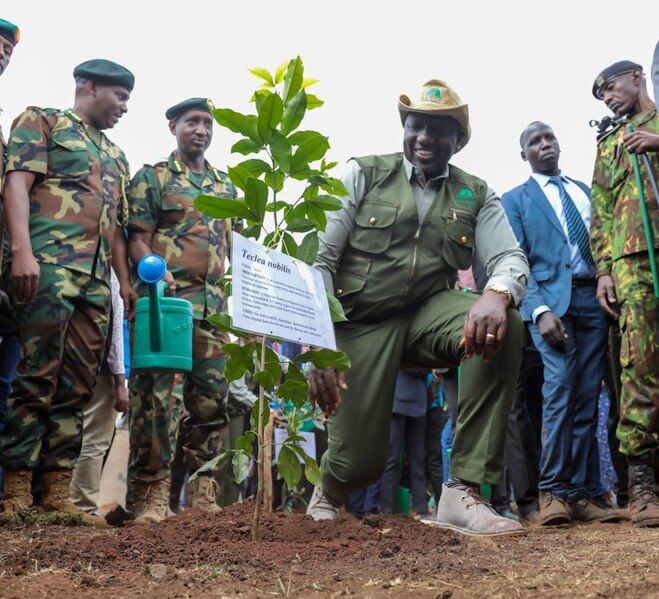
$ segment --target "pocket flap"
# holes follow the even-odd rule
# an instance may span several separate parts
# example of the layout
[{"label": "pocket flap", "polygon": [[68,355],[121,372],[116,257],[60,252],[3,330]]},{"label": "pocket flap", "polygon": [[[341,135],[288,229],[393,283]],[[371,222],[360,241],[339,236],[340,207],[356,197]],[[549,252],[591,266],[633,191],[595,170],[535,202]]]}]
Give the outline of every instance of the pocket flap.
[{"label": "pocket flap", "polygon": [[366,283],[366,278],[361,276],[343,272],[338,276],[334,286],[335,296],[339,299],[349,296],[362,290]]},{"label": "pocket flap", "polygon": [[60,133],[59,135],[53,135],[51,139],[53,143],[67,150],[72,151],[87,151],[87,146],[85,142],[82,138],[72,136]]},{"label": "pocket flap", "polygon": [[473,248],[474,246],[475,228],[468,223],[460,220],[448,220],[446,226],[446,234],[450,240],[468,248]]},{"label": "pocket flap", "polygon": [[366,228],[372,228],[376,229],[390,227],[396,219],[397,208],[389,204],[374,202],[369,202],[362,205],[359,209],[356,216],[355,221],[358,226]]}]

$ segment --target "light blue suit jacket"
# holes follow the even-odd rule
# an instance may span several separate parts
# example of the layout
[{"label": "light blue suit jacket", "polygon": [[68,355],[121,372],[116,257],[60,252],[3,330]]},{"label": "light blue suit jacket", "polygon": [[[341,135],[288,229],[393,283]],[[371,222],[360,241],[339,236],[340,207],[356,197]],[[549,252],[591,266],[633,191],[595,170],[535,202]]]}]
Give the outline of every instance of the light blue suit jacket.
[{"label": "light blue suit jacket", "polygon": [[[557,216],[542,189],[534,178],[530,177],[525,183],[503,194],[501,198],[502,204],[521,247],[528,257],[530,272],[526,296],[520,309],[520,313],[525,321],[532,321],[532,315],[535,309],[543,305],[548,306],[553,313],[560,317],[566,313],[570,302],[572,278],[570,252],[567,238]],[[580,186],[590,198],[590,192],[588,186],[578,180],[569,180]]]}]

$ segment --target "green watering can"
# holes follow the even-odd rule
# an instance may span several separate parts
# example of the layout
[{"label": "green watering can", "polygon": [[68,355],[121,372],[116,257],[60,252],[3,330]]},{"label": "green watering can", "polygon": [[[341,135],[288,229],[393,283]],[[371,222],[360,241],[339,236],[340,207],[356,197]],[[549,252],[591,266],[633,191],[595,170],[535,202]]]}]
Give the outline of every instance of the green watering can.
[{"label": "green watering can", "polygon": [[138,299],[136,303],[133,346],[132,369],[137,372],[190,372],[192,367],[193,309],[189,301],[178,298],[164,296],[167,284],[162,280],[167,271],[165,260],[157,254],[150,254],[143,257],[138,264],[137,270],[139,278],[149,285],[149,296]]}]

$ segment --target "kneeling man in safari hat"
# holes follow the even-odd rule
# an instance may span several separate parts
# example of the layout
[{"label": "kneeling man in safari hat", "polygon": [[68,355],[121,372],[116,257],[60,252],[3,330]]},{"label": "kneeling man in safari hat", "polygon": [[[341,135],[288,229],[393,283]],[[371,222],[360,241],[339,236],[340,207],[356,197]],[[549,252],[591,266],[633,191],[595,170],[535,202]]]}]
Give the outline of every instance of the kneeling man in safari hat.
[{"label": "kneeling man in safari hat", "polygon": [[[516,308],[524,295],[529,265],[514,236],[498,197],[484,181],[448,163],[452,156],[466,145],[470,136],[468,108],[445,82],[433,79],[424,85],[418,105],[402,95],[398,106],[404,130],[402,153],[355,158],[349,162],[343,181],[348,191],[342,210],[330,214],[315,266],[322,270],[326,286],[341,302],[348,321],[336,325],[337,346],[351,357],[352,367],[347,373],[316,369],[310,374],[310,394],[328,416],[329,447],[322,460],[323,486],[315,490],[307,512],[315,519],[333,519],[349,494],[379,477],[386,462],[396,374],[401,366],[436,367],[442,364],[462,365],[458,418],[451,459],[451,478],[443,487],[436,520],[438,526],[473,535],[503,535],[524,532],[520,523],[499,516],[477,492],[480,484],[500,481],[506,424],[521,359],[523,326]],[[458,269],[469,269],[476,251],[486,268],[489,281],[481,296],[454,291]]]}]

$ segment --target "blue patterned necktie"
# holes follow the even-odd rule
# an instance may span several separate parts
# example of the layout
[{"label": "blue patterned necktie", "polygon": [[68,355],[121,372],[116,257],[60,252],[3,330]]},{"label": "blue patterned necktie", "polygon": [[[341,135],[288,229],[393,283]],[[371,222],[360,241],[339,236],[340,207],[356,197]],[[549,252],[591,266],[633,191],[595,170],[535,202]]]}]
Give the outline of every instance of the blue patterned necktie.
[{"label": "blue patterned necktie", "polygon": [[579,250],[581,258],[591,267],[594,263],[589,245],[589,236],[584,222],[579,212],[570,196],[564,186],[563,182],[559,176],[553,176],[549,178],[549,182],[557,186],[559,190],[560,197],[566,221],[568,233],[568,237],[571,244],[577,246]]}]

